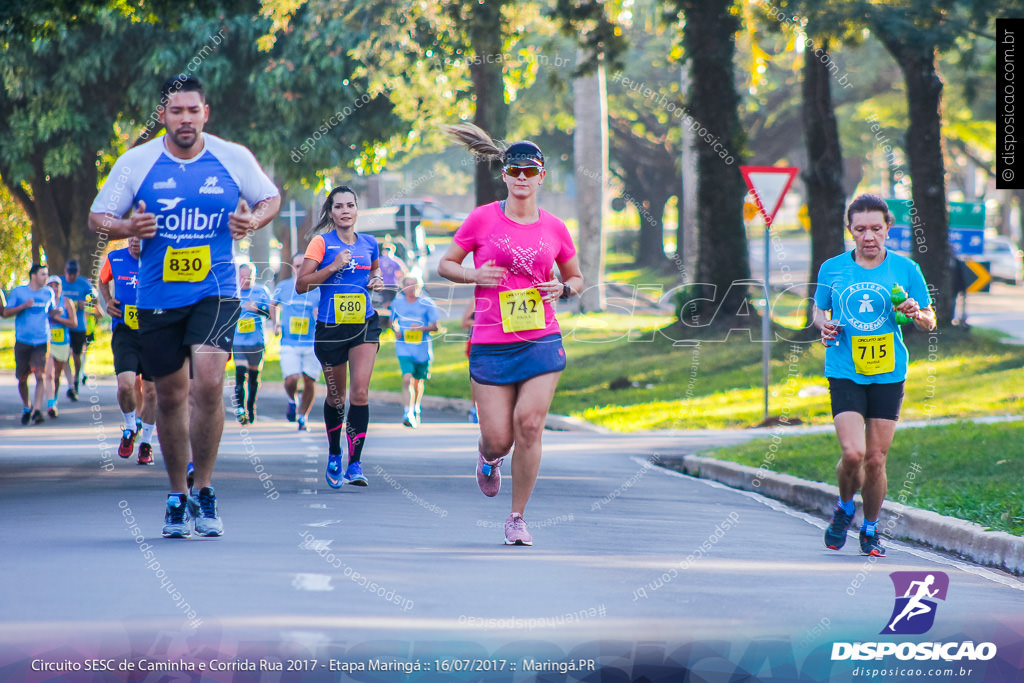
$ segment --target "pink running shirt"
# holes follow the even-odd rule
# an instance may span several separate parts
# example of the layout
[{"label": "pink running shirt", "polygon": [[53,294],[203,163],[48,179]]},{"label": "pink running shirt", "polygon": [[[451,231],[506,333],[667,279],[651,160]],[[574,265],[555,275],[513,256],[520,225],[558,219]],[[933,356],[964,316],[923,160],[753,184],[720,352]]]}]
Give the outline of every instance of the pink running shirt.
[{"label": "pink running shirt", "polygon": [[532,340],[560,331],[552,305],[544,304],[544,327],[507,333],[503,330],[500,298],[502,292],[525,289],[552,279],[554,263],[567,263],[576,253],[571,237],[563,221],[541,209],[539,221],[529,224],[520,224],[508,218],[501,209],[499,201],[476,208],[471,212],[454,236],[455,243],[473,255],[474,267],[479,268],[491,260],[498,266],[506,268],[506,275],[498,287],[476,287],[474,322],[471,339],[471,344],[493,344]]}]

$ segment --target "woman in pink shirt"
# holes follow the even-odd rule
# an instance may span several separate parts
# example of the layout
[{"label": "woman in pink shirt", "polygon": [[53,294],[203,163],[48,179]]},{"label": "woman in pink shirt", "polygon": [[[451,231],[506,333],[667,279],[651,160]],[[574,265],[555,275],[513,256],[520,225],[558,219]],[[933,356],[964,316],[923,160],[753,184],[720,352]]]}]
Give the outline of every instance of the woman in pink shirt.
[{"label": "woman in pink shirt", "polygon": [[[541,441],[548,410],[566,359],[554,310],[555,302],[580,292],[583,282],[574,245],[564,223],[538,207],[536,197],[546,175],[542,151],[532,142],[520,141],[502,150],[484,131],[468,123],[449,127],[447,131],[479,155],[502,160],[502,178],[508,189],[508,199],[476,208],[460,227],[438,267],[439,275],[456,283],[475,283],[475,312],[471,341],[470,372],[477,402],[481,434],[476,472],[478,484],[485,495],[494,497],[500,489],[500,464],[512,448],[512,511],[505,523],[506,545],[533,545],[522,516],[538,475],[541,458]],[[469,253],[473,253],[473,268],[461,265]],[[554,277],[556,264],[561,278]]]}]

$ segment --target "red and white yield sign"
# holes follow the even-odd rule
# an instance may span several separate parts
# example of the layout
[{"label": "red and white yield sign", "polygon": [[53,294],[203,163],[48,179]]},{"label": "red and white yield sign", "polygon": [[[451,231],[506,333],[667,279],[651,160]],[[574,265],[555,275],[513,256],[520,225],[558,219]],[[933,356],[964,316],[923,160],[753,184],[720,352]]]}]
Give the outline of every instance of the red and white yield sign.
[{"label": "red and white yield sign", "polygon": [[767,225],[771,224],[798,171],[797,167],[781,167],[741,166],[740,170],[749,189],[753,194],[759,210]]}]

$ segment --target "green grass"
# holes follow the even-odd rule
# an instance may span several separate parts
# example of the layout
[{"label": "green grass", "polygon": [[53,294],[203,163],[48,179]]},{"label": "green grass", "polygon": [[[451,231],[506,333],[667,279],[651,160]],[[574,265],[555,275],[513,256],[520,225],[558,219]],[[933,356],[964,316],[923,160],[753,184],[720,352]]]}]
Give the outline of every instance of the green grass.
[{"label": "green grass", "polygon": [[[746,332],[731,334],[726,342],[716,336],[701,338],[697,329],[681,333],[668,316],[560,315],[568,360],[551,412],[573,415],[621,432],[651,429],[740,428],[756,425],[763,417],[761,377],[761,343],[750,342]],[[975,327],[970,335],[952,329],[938,335],[930,353],[926,335],[916,334],[909,338],[911,361],[903,407],[903,419],[958,418],[988,415],[1023,414],[1024,392],[1020,383],[1020,370],[1024,365],[1024,347],[1000,343],[996,334],[980,333]],[[824,350],[818,343],[772,344],[770,414],[783,414],[810,424],[831,423],[826,381],[822,375]],[[447,322],[449,332],[435,341],[435,359],[427,389],[430,395],[469,399],[468,364],[464,353],[465,339],[455,322]],[[375,390],[399,391],[401,378],[389,332],[383,338],[371,386]],[[111,373],[109,334],[103,329],[90,357],[90,373]],[[0,325],[0,368],[13,370],[13,329]],[[264,382],[280,381],[276,338],[268,344]],[[608,384],[618,379],[626,388],[612,390]],[[234,377],[229,363],[228,378]]]},{"label": "green grass", "polygon": [[[887,458],[888,499],[970,521],[1017,535],[1024,535],[1024,422],[981,424],[962,422],[949,425],[898,430]],[[702,454],[755,467],[766,465],[774,471],[835,485],[836,479],[835,468],[839,453],[835,436],[831,433],[788,437],[782,440],[773,459],[768,450],[769,441],[759,439],[739,446],[716,450]]]}]

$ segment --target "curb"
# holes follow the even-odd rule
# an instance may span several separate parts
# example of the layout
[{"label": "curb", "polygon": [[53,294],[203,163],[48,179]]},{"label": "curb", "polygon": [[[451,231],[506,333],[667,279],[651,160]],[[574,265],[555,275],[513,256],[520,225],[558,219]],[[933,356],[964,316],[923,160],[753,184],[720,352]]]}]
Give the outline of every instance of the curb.
[{"label": "curb", "polygon": [[[548,414],[545,424],[545,429],[555,431],[585,432],[605,434],[611,434],[610,430],[571,416]],[[427,395],[422,398],[422,406],[434,410],[446,410],[466,415],[473,406],[472,402],[465,399],[431,396]],[[371,390],[368,395],[371,401],[394,404],[402,404],[401,394],[397,392]]]},{"label": "curb", "polygon": [[[936,549],[952,553],[971,561],[1004,570],[1019,576],[1024,574],[1024,539],[1002,531],[990,531],[981,525],[887,500],[883,504],[885,535],[918,542]],[[697,455],[663,455],[659,464],[691,476],[714,480],[734,488],[758,493],[829,518],[838,495],[837,486],[804,480],[793,476]]]}]

